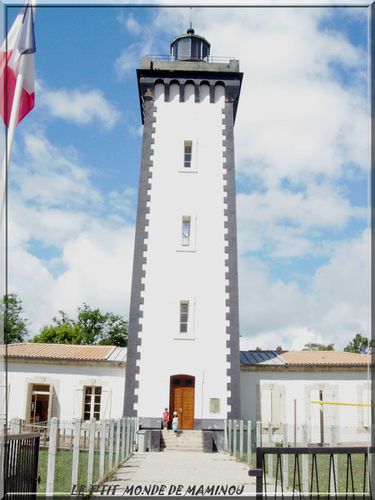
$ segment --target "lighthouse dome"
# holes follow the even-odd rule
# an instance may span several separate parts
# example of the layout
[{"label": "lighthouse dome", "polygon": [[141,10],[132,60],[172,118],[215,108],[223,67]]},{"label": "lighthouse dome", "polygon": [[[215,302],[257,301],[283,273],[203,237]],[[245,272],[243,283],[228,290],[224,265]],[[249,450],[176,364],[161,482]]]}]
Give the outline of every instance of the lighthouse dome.
[{"label": "lighthouse dome", "polygon": [[171,42],[170,51],[173,60],[194,61],[208,61],[210,50],[210,43],[202,36],[195,34],[194,29],[190,26],[186,34],[183,34],[177,37]]}]

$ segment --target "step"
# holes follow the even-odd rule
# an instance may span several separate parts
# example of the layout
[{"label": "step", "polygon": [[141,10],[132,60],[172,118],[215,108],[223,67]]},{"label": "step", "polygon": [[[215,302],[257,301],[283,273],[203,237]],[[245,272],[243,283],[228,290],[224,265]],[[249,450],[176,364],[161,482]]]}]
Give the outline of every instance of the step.
[{"label": "step", "polygon": [[177,434],[172,430],[163,430],[161,436],[160,447],[162,451],[174,450],[179,451],[192,451],[203,452],[203,436],[202,431],[188,430],[179,431]]}]

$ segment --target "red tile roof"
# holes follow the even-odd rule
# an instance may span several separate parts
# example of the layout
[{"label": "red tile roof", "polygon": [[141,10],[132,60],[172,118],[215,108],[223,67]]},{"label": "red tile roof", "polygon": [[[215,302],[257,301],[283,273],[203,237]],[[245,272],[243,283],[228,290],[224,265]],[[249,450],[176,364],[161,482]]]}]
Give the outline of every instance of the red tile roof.
[{"label": "red tile roof", "polygon": [[329,366],[338,365],[368,365],[371,361],[371,356],[369,355],[335,351],[288,351],[290,352],[285,352],[280,355],[283,360],[289,365],[331,365]]},{"label": "red tile roof", "polygon": [[[49,344],[39,343],[22,343],[18,344],[9,344],[7,347],[7,354],[8,358],[21,358],[40,359],[63,360],[88,361],[103,361],[113,359],[111,355],[115,350],[119,361],[124,361],[126,349],[113,346],[94,345],[96,346],[86,345]],[[5,355],[5,349],[2,345],[1,353]],[[118,356],[118,350],[124,351],[121,356]]]}]

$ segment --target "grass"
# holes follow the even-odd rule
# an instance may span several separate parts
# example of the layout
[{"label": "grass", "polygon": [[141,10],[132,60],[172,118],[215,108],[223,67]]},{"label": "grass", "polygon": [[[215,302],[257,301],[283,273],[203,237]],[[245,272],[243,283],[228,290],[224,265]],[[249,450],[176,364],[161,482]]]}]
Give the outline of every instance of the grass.
[{"label": "grass", "polygon": [[[56,459],[54,493],[70,493],[71,489],[72,461],[73,454],[72,450],[67,450],[61,449],[57,451]],[[47,469],[48,453],[48,449],[40,449],[38,471],[41,481],[38,487],[38,492],[44,493],[46,491]],[[78,485],[87,485],[88,458],[88,451],[82,451],[81,449],[79,457]],[[100,458],[99,451],[95,450],[94,455],[93,483],[96,483],[99,479],[99,460]],[[106,471],[108,471],[108,453],[106,453],[105,461]]]},{"label": "grass", "polygon": [[[364,479],[364,455],[356,454],[352,454],[352,460],[353,482],[354,492],[359,493],[364,493],[363,489]],[[317,462],[319,489],[320,492],[328,492],[329,472],[329,455],[317,455]],[[338,492],[342,493],[346,493],[347,461],[347,456],[344,454],[336,455],[338,458],[337,472],[338,471],[336,480],[338,488]],[[294,455],[288,455],[288,476],[289,486],[291,489],[293,485],[294,465]],[[310,490],[311,477],[312,457],[308,456],[308,489]],[[273,477],[270,481],[274,481],[276,473],[276,456],[274,454],[272,464]],[[348,492],[352,492],[352,480],[349,468]],[[300,475],[302,484],[302,458],[300,455],[299,459]],[[252,459],[251,468],[255,468],[255,453],[252,453]],[[313,492],[317,491],[315,474],[314,472],[313,487]],[[265,458],[266,472],[268,468],[268,454]],[[242,461],[247,463],[247,455],[245,452]],[[296,472],[296,490],[298,490],[298,476]],[[368,492],[368,485],[366,484],[365,492]],[[280,481],[277,490],[281,490]],[[368,464],[367,466],[367,477],[368,475]],[[280,471],[278,476],[280,479]],[[267,481],[269,477],[267,473]]]}]

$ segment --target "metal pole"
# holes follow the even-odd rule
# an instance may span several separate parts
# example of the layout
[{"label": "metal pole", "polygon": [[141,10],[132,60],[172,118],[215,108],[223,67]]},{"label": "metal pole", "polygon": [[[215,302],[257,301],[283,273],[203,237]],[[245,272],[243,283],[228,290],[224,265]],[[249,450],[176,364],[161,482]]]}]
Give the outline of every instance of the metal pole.
[{"label": "metal pole", "polygon": [[297,447],[297,401],[298,400],[294,399],[294,447]]}]

